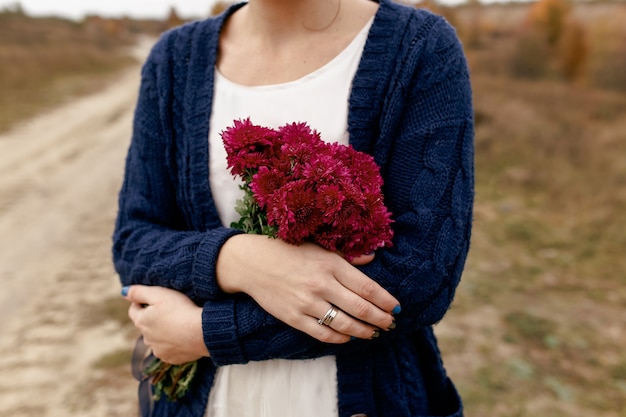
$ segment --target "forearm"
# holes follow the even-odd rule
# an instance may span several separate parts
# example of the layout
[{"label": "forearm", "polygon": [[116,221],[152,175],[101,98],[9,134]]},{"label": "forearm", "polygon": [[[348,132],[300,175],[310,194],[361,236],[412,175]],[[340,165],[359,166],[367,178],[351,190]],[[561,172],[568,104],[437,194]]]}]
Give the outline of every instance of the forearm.
[{"label": "forearm", "polygon": [[[379,335],[379,329],[389,330],[394,322],[391,312],[399,304],[395,298],[339,255],[313,244],[293,245],[261,235],[243,235],[233,237],[222,247],[217,264],[217,280],[223,290],[232,294],[229,298],[205,303],[203,313],[203,331],[205,342],[216,364],[238,363],[275,358],[303,358],[329,354],[350,344],[351,339],[370,339]],[[332,326],[320,325],[317,320],[333,305],[340,311]],[[372,255],[360,258],[357,262],[366,262],[372,259]]]},{"label": "forearm", "polygon": [[348,353],[363,349],[367,344],[376,342],[371,340],[354,339],[346,343],[338,344],[332,344],[324,343],[284,323],[272,316],[264,310],[250,298],[241,294],[233,300],[205,303],[202,314],[202,323],[204,340],[213,362],[219,366],[234,364],[242,364],[252,361],[260,361],[278,358],[285,359],[306,359],[342,353]]},{"label": "forearm", "polygon": [[211,299],[216,299],[224,296],[215,281],[215,266],[221,245],[238,231],[222,228],[207,232],[185,232],[172,230],[145,224],[141,225],[125,224],[115,232],[114,263],[123,285],[141,284],[171,288],[182,292],[199,304]]}]

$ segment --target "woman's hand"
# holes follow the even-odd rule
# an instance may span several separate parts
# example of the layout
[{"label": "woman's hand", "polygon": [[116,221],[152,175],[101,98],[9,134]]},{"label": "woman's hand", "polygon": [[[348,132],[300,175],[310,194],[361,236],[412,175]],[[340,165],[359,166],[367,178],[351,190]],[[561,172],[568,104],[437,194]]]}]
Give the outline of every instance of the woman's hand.
[{"label": "woman's hand", "polygon": [[[344,259],[338,254],[326,250],[314,244],[290,245],[278,239],[271,239],[261,235],[242,234],[230,238],[221,249],[216,268],[218,283],[224,292],[232,293],[243,292],[251,296],[266,311],[285,323],[321,341],[329,343],[346,343],[353,337],[368,339],[378,336],[378,329],[391,330],[395,325],[392,313],[399,310],[399,302],[383,288]],[[337,314],[328,326],[319,324],[318,319],[323,318],[333,305],[337,307]],[[354,264],[364,264],[373,260],[373,254],[353,259]]]},{"label": "woman's hand", "polygon": [[170,364],[180,364],[196,360],[202,357],[210,356],[203,339],[202,328],[202,308],[197,306],[187,297],[179,292],[161,287],[153,287],[138,285],[123,288],[126,299],[131,302],[128,315],[138,330],[143,336],[144,341],[152,350],[156,357]]},{"label": "woman's hand", "polygon": [[[371,262],[375,259],[375,254],[371,253],[373,254],[362,255],[354,258],[350,261],[349,262],[353,265],[359,266],[360,265],[365,265]],[[337,253],[342,256],[343,256],[343,254],[339,252]]]}]

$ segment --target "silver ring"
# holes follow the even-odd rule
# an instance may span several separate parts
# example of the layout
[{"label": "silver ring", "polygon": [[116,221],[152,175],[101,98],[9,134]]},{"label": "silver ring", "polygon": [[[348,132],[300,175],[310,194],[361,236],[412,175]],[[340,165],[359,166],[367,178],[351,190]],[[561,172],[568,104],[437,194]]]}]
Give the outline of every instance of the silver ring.
[{"label": "silver ring", "polygon": [[323,325],[330,326],[331,323],[336,316],[338,312],[338,311],[332,303],[330,309],[326,312],[324,316],[318,320],[318,324]]}]

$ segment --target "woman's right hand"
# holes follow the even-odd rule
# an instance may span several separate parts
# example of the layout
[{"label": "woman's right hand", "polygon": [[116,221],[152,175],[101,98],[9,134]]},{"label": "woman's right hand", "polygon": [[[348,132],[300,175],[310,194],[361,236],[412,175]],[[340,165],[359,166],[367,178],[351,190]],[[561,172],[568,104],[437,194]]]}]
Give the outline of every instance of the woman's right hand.
[{"label": "woman's right hand", "polygon": [[[338,254],[326,250],[317,245],[308,243],[298,246],[288,244],[278,239],[272,239],[262,235],[242,234],[230,238],[221,249],[216,268],[218,284],[226,293],[244,292],[249,295],[267,312],[292,327],[302,331],[323,342],[330,343],[344,343],[350,341],[351,337],[370,339],[377,336],[379,329],[387,330],[395,327],[392,311],[397,312],[400,303],[381,286],[360,271]],[[339,311],[329,326],[318,324],[318,320],[325,315],[333,304]],[[353,260],[353,264],[363,264],[372,260],[374,255],[367,255]]]}]

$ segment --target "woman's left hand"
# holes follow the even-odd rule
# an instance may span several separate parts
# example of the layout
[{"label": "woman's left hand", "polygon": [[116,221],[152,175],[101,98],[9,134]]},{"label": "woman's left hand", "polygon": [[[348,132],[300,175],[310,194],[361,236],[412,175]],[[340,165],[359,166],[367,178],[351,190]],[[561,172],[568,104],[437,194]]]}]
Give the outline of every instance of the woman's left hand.
[{"label": "woman's left hand", "polygon": [[161,287],[154,287],[138,285],[124,288],[125,298],[131,302],[128,314],[135,326],[142,335],[145,343],[151,348],[154,355],[165,362],[172,364],[180,364],[193,361],[210,355],[204,342],[202,331],[202,308],[197,306],[185,295],[177,291]]}]

